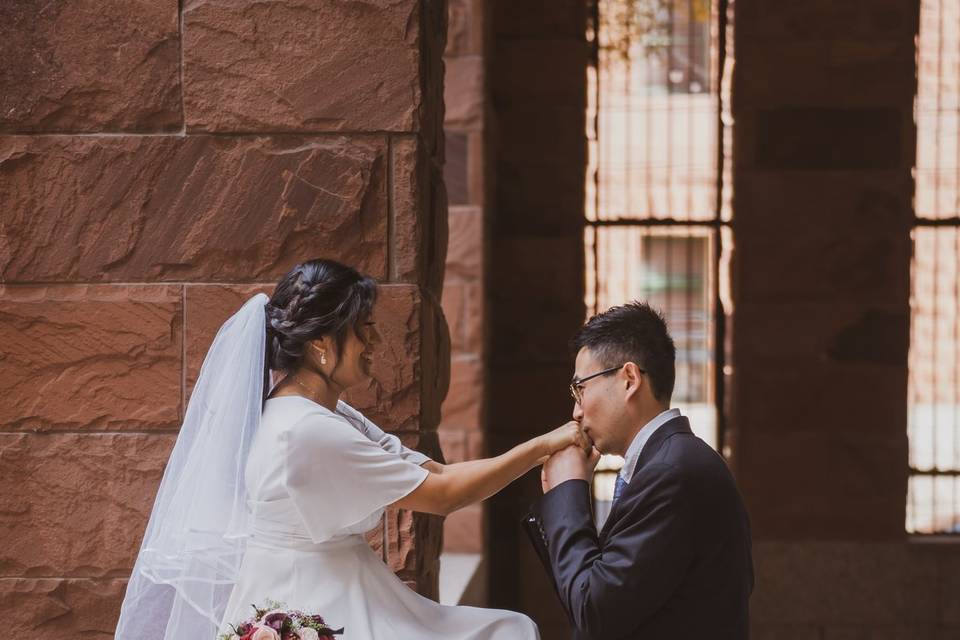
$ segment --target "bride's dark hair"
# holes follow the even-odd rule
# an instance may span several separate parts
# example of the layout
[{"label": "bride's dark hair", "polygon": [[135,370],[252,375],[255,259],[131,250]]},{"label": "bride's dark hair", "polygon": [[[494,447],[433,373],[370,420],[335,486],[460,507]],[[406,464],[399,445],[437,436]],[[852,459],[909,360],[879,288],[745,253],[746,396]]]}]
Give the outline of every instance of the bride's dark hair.
[{"label": "bride's dark hair", "polygon": [[297,265],[279,281],[265,307],[266,319],[266,369],[290,374],[301,365],[307,342],[325,335],[333,337],[339,355],[348,332],[352,327],[360,336],[359,326],[370,318],[377,294],[377,286],[374,280],[352,268],[332,260],[314,259]]}]

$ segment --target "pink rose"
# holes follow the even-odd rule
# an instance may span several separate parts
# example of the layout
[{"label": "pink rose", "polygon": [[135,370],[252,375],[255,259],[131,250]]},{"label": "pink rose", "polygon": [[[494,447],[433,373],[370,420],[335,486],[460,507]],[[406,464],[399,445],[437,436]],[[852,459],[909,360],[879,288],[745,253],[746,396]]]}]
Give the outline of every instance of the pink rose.
[{"label": "pink rose", "polygon": [[319,640],[319,635],[315,629],[307,627],[302,627],[298,632],[300,640]]},{"label": "pink rose", "polygon": [[255,630],[251,636],[251,640],[280,640],[280,636],[278,632],[271,628],[266,626],[260,626]]}]

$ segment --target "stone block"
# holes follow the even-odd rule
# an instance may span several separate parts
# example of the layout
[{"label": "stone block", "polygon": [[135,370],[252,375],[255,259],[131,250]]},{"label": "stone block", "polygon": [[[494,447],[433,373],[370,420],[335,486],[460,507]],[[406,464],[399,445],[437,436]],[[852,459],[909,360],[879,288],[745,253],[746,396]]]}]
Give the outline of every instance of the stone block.
[{"label": "stone block", "polygon": [[386,145],[382,138],[359,139],[336,136],[308,139],[289,137],[52,137],[35,138],[11,137],[0,139],[0,209],[5,211],[6,230],[0,262],[0,279],[5,281],[96,280],[118,281],[171,280],[237,281],[238,276],[267,282],[281,277],[297,260],[322,255],[337,258],[381,279],[386,273],[387,208]]},{"label": "stone block", "polygon": [[901,38],[912,39],[918,28],[919,14],[916,3],[899,0],[876,0],[869,2],[838,2],[831,0],[813,0],[802,3],[772,3],[761,0],[741,0],[737,7],[736,21],[738,37],[751,40],[762,40],[774,42],[793,41],[815,41],[822,46],[826,42],[855,40],[872,41]]},{"label": "stone block", "polygon": [[411,136],[396,136],[391,139],[392,201],[392,251],[390,274],[392,281],[419,283],[438,295],[442,287],[443,271],[447,242],[447,197],[441,169],[428,155],[428,150],[421,139]]},{"label": "stone block", "polygon": [[188,399],[199,374],[200,368],[217,332],[223,323],[231,316],[250,298],[258,293],[272,294],[273,285],[209,285],[197,284],[184,286],[184,299],[186,324],[184,331],[186,362],[185,394]]},{"label": "stone block", "polygon": [[491,366],[488,383],[488,420],[487,443],[490,455],[498,455],[514,444],[556,428],[572,419],[573,401],[570,397],[568,386],[573,373],[573,358],[566,364]]},{"label": "stone block", "polygon": [[466,460],[476,460],[486,457],[486,439],[484,431],[480,428],[484,425],[478,425],[473,429],[466,433]]},{"label": "stone block", "polygon": [[960,628],[960,571],[960,551],[953,539],[949,539],[943,543],[933,543],[929,547],[917,548],[918,555],[931,557],[938,568],[940,586],[938,592],[938,603],[937,608],[939,615],[938,624],[944,627]]},{"label": "stone block", "polygon": [[582,42],[586,28],[587,14],[587,5],[579,0],[552,0],[549,5],[539,2],[517,2],[510,0],[496,0],[490,4],[497,37],[562,38],[578,40]]},{"label": "stone block", "polygon": [[837,226],[822,226],[810,225],[786,238],[783,234],[753,233],[747,229],[735,235],[734,267],[739,276],[736,281],[739,299],[752,302],[829,302],[839,300],[862,303],[866,305],[887,305],[905,302],[909,299],[912,241],[908,231],[892,228],[883,228],[864,220],[863,226],[852,234],[838,233]]},{"label": "stone block", "polygon": [[467,445],[466,436],[468,432],[464,429],[458,427],[446,426],[441,424],[438,433],[440,444],[447,464],[457,463],[462,462],[467,459]]},{"label": "stone block", "polygon": [[409,285],[387,285],[381,287],[374,313],[374,318],[382,340],[374,354],[371,378],[366,387],[349,389],[346,400],[386,431],[402,430],[415,431],[421,428],[421,396],[420,392],[422,371],[421,334],[421,300],[416,287]]},{"label": "stone block", "polygon": [[443,547],[443,552],[462,553],[483,553],[483,541],[484,521],[482,504],[468,506],[453,513],[445,518],[443,533],[444,538]]},{"label": "stone block", "polygon": [[421,73],[422,41],[421,21],[422,1],[404,0],[386,3],[346,3],[332,1],[293,3],[277,0],[189,0],[183,6],[184,109],[188,131],[415,131],[421,127],[421,109],[430,105],[423,92]]},{"label": "stone block", "polygon": [[[491,55],[491,88],[494,101],[499,105],[523,105],[543,110],[545,102],[553,107],[578,108],[585,107],[588,47],[581,37],[576,39],[539,39],[511,38],[499,40]],[[584,135],[584,128],[578,132]]]},{"label": "stone block", "polygon": [[814,361],[796,362],[790,365],[742,362],[736,368],[736,377],[733,381],[732,397],[735,409],[735,422],[742,431],[772,434],[795,432],[819,434],[828,442],[835,433],[842,433],[851,436],[861,434],[866,437],[903,437],[907,416],[903,393],[907,383],[905,371],[895,372],[884,366],[851,368],[847,366]]},{"label": "stone block", "polygon": [[468,144],[467,153],[468,157],[467,168],[467,180],[468,200],[471,205],[483,206],[486,201],[486,176],[487,168],[484,150],[486,145],[484,131],[471,131],[468,135]]},{"label": "stone block", "polygon": [[164,468],[175,439],[173,435],[146,435],[10,434],[0,434],[0,537],[5,541],[0,550],[0,575],[21,577],[106,578],[130,574]]},{"label": "stone block", "polygon": [[[584,105],[577,106],[555,105],[545,106],[540,101],[528,104],[506,105],[497,109],[498,136],[497,163],[509,163],[516,166],[553,168],[555,178],[546,184],[553,184],[577,176],[582,183],[585,178],[585,166],[570,162],[571,157],[586,157],[586,143]],[[543,184],[536,184],[533,188],[539,195],[544,192]]]},{"label": "stone block", "polygon": [[470,281],[479,281],[483,275],[481,265],[484,248],[484,236],[483,211],[481,207],[450,207],[448,220],[449,236],[446,265],[446,277],[455,278]]},{"label": "stone block", "polygon": [[454,356],[469,352],[465,343],[464,328],[466,309],[467,284],[463,282],[452,282],[446,279],[442,295],[442,302],[443,312],[448,324],[451,338],[451,349]]},{"label": "stone block", "polygon": [[485,4],[484,0],[449,0],[448,5],[448,23],[447,44],[445,54],[447,58],[457,56],[481,54],[483,52],[484,22]]},{"label": "stone block", "polygon": [[821,172],[776,172],[745,169],[737,174],[734,186],[734,202],[737,214],[733,222],[735,235],[750,234],[787,237],[801,235],[812,238],[819,237],[827,244],[829,234],[851,243],[855,234],[871,237],[891,233],[908,234],[914,216],[911,201],[913,182],[908,173],[897,171]]},{"label": "stone block", "polygon": [[126,579],[69,579],[47,578],[0,578],[0,600],[8,611],[7,623],[20,634],[32,638],[51,638],[78,637],[102,640],[111,640],[114,636],[114,631],[126,585]]},{"label": "stone block", "polygon": [[908,133],[904,126],[904,111],[892,108],[863,108],[849,109],[810,107],[784,107],[760,110],[757,115],[757,143],[755,161],[757,168],[771,170],[891,170],[903,166],[904,136]]},{"label": "stone block", "polygon": [[767,40],[738,39],[732,98],[735,110],[741,111],[745,108],[816,107],[875,108],[879,105],[895,106],[906,111],[912,117],[912,102],[916,87],[913,37],[899,40],[774,42]]},{"label": "stone block", "polygon": [[0,383],[6,395],[0,410],[0,430],[141,430],[177,428],[180,421],[182,363],[181,358],[182,294],[179,285],[86,285],[0,286],[0,352]]},{"label": "stone block", "polygon": [[757,588],[751,600],[751,616],[754,621],[766,624],[822,625],[839,633],[843,627],[872,630],[868,637],[905,637],[899,634],[906,628],[934,627],[936,618],[936,563],[933,558],[924,558],[908,545],[900,543],[889,544],[807,542],[803,543],[761,543],[754,546]]},{"label": "stone block", "polygon": [[767,304],[750,302],[738,304],[736,322],[734,326],[735,359],[756,366],[795,366],[799,364],[830,363],[852,366],[888,367],[892,376],[896,369],[905,369],[909,335],[909,310],[905,303],[870,306],[836,300],[832,302],[795,303],[781,302]]},{"label": "stone block", "polygon": [[904,536],[907,477],[907,445],[905,432],[898,437],[888,435],[868,436],[861,433],[836,432],[828,437],[822,433],[766,431],[761,427],[738,424],[737,479],[751,517],[755,540],[786,540],[827,539],[881,541],[901,541]]},{"label": "stone block", "polygon": [[526,236],[513,236],[497,240],[493,249],[498,258],[490,264],[489,302],[493,307],[510,309],[510,313],[494,314],[490,322],[491,352],[494,358],[525,363],[569,363],[569,340],[582,324],[584,316],[582,292],[583,272],[583,241],[581,236],[546,237]]},{"label": "stone block", "polygon": [[451,335],[451,345],[454,356],[482,356],[484,351],[483,336],[483,326],[484,320],[482,288],[476,283],[459,281],[447,283],[444,288],[443,301],[444,314],[447,320]]},{"label": "stone block", "polygon": [[446,130],[478,130],[482,127],[485,95],[484,72],[484,60],[480,55],[447,57],[444,81],[444,96],[445,106],[444,125]]},{"label": "stone block", "polygon": [[5,2],[0,8],[0,56],[6,62],[0,69],[0,131],[19,132],[167,131],[181,127],[179,65],[178,0],[81,0],[72,2]]},{"label": "stone block", "polygon": [[808,625],[804,626],[775,624],[757,623],[751,620],[750,637],[753,640],[823,640],[822,632],[820,627],[813,625]]},{"label": "stone block", "polygon": [[[569,234],[582,234],[584,224],[585,178],[582,167],[574,166],[559,155],[544,163],[531,164],[521,161],[503,161],[498,168],[497,181],[499,185],[495,207],[501,214],[497,216],[495,224],[502,233],[538,235]],[[544,189],[541,185],[550,185],[550,189]]]},{"label": "stone block", "polygon": [[465,132],[449,131],[445,134],[445,153],[444,176],[448,192],[450,205],[469,205],[470,199],[468,178],[469,166],[469,137]]},{"label": "stone block", "polygon": [[442,407],[441,431],[448,429],[474,429],[482,424],[483,404],[483,387],[484,383],[483,368],[483,362],[475,356],[463,356],[454,359],[451,366],[450,387]]},{"label": "stone block", "polygon": [[450,383],[450,336],[440,303],[428,293],[423,296],[423,307],[421,327],[421,383],[420,387],[421,403],[420,430],[425,431],[434,430],[440,424],[442,403],[447,395]]}]

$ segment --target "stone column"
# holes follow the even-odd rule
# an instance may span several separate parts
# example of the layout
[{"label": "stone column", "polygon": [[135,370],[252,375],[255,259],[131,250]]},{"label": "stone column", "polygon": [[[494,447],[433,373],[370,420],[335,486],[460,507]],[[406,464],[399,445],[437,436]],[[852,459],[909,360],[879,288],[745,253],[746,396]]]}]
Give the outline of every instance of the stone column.
[{"label": "stone column", "polygon": [[[574,367],[567,342],[584,320],[584,190],[586,174],[586,72],[589,54],[586,39],[586,6],[582,0],[523,2],[500,0],[491,3],[492,37],[489,68],[492,105],[489,141],[495,169],[491,190],[490,258],[487,269],[490,334],[488,401],[489,420],[488,443],[493,454],[500,452],[571,419],[572,403],[567,388]],[[539,471],[533,471],[491,499],[489,532],[491,549],[490,604],[518,609],[534,617],[544,638],[560,638],[568,634],[566,618],[519,522],[533,499],[540,495]]]},{"label": "stone column", "polygon": [[734,157],[734,313],[731,439],[735,470],[753,522],[756,587],[751,602],[752,638],[946,638],[960,635],[957,592],[960,558],[956,545],[908,541],[904,533],[908,464],[907,417],[907,354],[909,343],[912,198],[916,132],[914,119],[915,53],[919,3],[914,0],[880,0],[860,3],[735,0],[736,64],[733,79]]},{"label": "stone column", "polygon": [[[452,0],[449,4],[449,34],[445,56],[445,176],[449,197],[449,240],[443,294],[443,307],[451,332],[451,371],[450,390],[443,404],[439,436],[446,460],[453,463],[485,457],[485,390],[487,349],[484,263],[485,259],[486,220],[484,132],[487,93],[485,83],[485,3],[481,0]],[[447,516],[444,527],[444,551],[479,554],[484,551],[484,506],[478,503]]]},{"label": "stone column", "polygon": [[[436,430],[448,376],[449,340],[439,304],[446,244],[446,199],[442,176],[442,61],[446,24],[446,4],[438,0],[401,0],[373,3],[220,0],[77,0],[57,3],[6,3],[0,10],[0,86],[0,382],[5,393],[0,421],[0,602],[17,630],[35,638],[112,637],[118,608],[160,477],[206,348],[219,324],[255,291],[268,290],[296,261],[327,256],[354,265],[385,283],[377,313],[385,338],[370,387],[350,396],[375,421],[429,455],[440,456]],[[385,538],[390,565],[410,585],[428,596],[436,596],[441,524],[438,518],[389,513]]]},{"label": "stone column", "polygon": [[868,3],[855,9],[836,3],[805,4],[736,0],[736,63],[733,81],[734,133],[734,302],[732,426],[736,434],[734,450],[739,479],[759,538],[864,538],[901,540],[904,534],[907,467],[906,394],[913,179],[911,175],[917,141],[912,107],[916,88],[914,43],[918,16],[916,1],[896,0]]}]

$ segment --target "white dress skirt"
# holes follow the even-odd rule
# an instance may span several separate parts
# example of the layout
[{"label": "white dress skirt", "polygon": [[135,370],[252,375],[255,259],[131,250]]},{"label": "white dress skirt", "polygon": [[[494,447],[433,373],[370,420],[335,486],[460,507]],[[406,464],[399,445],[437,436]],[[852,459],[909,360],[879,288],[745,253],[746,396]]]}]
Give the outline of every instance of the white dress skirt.
[{"label": "white dress skirt", "polygon": [[408,589],[367,545],[362,534],[378,525],[385,507],[410,493],[430,475],[421,465],[429,459],[402,446],[395,436],[388,435],[343,402],[335,413],[298,395],[268,399],[250,453],[245,474],[254,524],[237,583],[233,588],[221,629],[251,617],[254,604],[261,606],[269,599],[282,602],[287,607],[321,615],[332,628],[344,627],[343,640],[538,640],[537,626],[527,617],[512,611],[441,605]]}]

